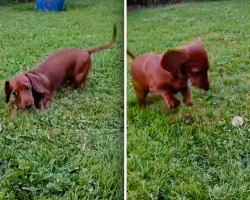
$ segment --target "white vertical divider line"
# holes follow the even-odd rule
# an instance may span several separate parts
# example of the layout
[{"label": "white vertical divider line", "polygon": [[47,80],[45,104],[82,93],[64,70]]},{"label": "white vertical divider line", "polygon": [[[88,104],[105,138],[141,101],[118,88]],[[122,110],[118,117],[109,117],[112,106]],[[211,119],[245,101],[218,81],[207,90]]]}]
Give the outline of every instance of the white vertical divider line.
[{"label": "white vertical divider line", "polygon": [[127,198],[127,52],[126,54],[127,46],[127,0],[124,0],[124,200],[128,199]]}]

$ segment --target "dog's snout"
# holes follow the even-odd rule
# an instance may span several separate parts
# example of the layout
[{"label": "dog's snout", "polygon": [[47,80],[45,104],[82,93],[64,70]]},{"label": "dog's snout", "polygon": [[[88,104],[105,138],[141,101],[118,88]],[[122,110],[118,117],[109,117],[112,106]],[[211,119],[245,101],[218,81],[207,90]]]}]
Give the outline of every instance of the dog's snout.
[{"label": "dog's snout", "polygon": [[25,105],[21,106],[25,109],[32,109],[33,107],[33,102],[31,101],[29,101],[23,104]]},{"label": "dog's snout", "polygon": [[31,109],[32,107],[32,105],[29,105],[24,107],[27,109]]},{"label": "dog's snout", "polygon": [[202,90],[205,92],[206,92],[210,89],[207,87],[204,88],[203,86]]}]

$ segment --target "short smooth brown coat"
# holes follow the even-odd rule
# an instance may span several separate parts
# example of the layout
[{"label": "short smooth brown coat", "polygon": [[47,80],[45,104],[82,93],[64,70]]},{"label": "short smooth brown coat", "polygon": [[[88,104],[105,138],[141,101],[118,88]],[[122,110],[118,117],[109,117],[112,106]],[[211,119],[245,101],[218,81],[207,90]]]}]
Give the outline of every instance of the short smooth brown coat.
[{"label": "short smooth brown coat", "polygon": [[27,73],[21,74],[12,78],[5,83],[6,103],[9,103],[11,97],[11,105],[13,108],[30,109],[28,108],[48,109],[48,102],[51,101],[51,98],[54,92],[58,90],[64,83],[68,82],[72,84],[74,88],[79,88],[83,87],[86,81],[89,71],[91,67],[91,54],[100,51],[110,48],[115,42],[117,33],[116,27],[114,25],[113,36],[110,42],[106,45],[95,48],[88,50],[84,50],[75,48],[67,49],[60,50],[53,53],[40,65],[36,67],[31,71]]},{"label": "short smooth brown coat", "polygon": [[207,52],[201,42],[201,37],[196,41],[189,45],[184,46],[180,46],[174,49],[169,49],[165,54],[155,53],[150,53],[137,57],[129,51],[127,51],[128,55],[134,59],[131,65],[131,73],[134,89],[136,94],[139,107],[143,107],[146,105],[145,100],[148,93],[150,92],[156,95],[161,95],[168,108],[176,108],[180,103],[175,96],[176,93],[181,92],[184,103],[188,106],[192,106],[193,104],[191,97],[190,86],[188,83],[189,79],[193,84],[193,85],[206,91],[209,91],[209,82],[208,78],[209,62]]}]

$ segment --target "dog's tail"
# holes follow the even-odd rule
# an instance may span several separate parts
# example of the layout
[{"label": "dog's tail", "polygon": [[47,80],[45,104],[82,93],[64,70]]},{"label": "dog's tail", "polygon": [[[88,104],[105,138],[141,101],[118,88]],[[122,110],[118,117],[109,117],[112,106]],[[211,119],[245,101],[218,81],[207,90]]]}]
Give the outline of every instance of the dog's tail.
[{"label": "dog's tail", "polygon": [[131,52],[127,49],[127,53],[133,60],[136,59],[136,55]]},{"label": "dog's tail", "polygon": [[87,50],[88,53],[91,54],[96,52],[105,50],[109,48],[116,42],[117,32],[116,24],[115,23],[113,30],[113,35],[111,40],[108,44],[94,48]]}]

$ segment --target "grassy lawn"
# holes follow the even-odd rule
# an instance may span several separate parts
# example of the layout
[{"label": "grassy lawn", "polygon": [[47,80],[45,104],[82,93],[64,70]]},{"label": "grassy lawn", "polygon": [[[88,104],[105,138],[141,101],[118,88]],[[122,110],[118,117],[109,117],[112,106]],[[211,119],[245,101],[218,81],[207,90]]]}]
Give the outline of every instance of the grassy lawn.
[{"label": "grassy lawn", "polygon": [[[66,11],[54,14],[47,14],[38,12],[34,9],[35,4],[0,4],[0,83],[1,87],[0,116],[1,131],[0,136],[0,199],[16,200],[45,199],[75,200],[82,199],[122,199],[123,193],[123,70],[123,2],[114,0],[105,1],[99,0],[94,1],[88,0],[67,0],[66,5]],[[109,42],[112,34],[113,23],[117,23],[118,33],[118,43],[108,50],[92,55],[93,65],[89,79],[84,89],[76,90],[63,90],[55,94],[49,110],[31,113],[27,116],[10,110],[4,102],[4,84],[6,80],[19,73],[28,71],[41,62],[43,57],[56,50],[69,47],[76,47],[87,49]]]},{"label": "grassy lawn", "polygon": [[[185,4],[146,10],[128,14],[128,48],[139,55],[149,52],[164,52],[167,48],[189,43],[195,40],[198,36],[202,37],[204,45],[208,51],[211,64],[210,76],[211,90],[205,95],[200,95],[197,89],[192,88],[193,98],[197,108],[188,109],[183,103],[179,110],[179,115],[165,111],[165,107],[160,99],[153,97],[155,103],[142,111],[136,108],[136,100],[129,72],[128,75],[128,95],[127,110],[128,126],[127,139],[128,199],[238,199],[249,199],[250,193],[250,112],[250,75],[249,71],[250,63],[250,5],[248,0],[238,0],[236,1],[217,1]],[[232,127],[231,118],[237,115],[242,116],[245,122],[241,128]],[[131,62],[129,58],[128,65],[128,72]]]}]

